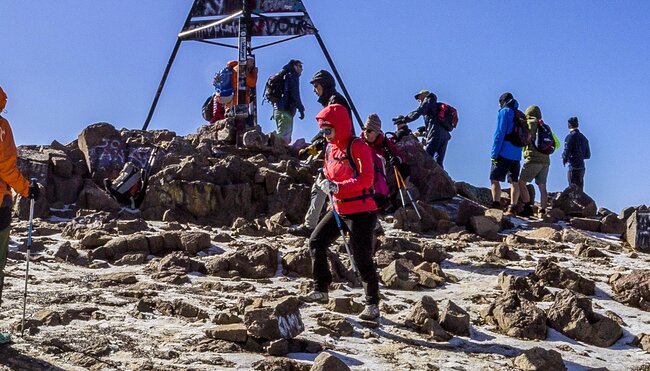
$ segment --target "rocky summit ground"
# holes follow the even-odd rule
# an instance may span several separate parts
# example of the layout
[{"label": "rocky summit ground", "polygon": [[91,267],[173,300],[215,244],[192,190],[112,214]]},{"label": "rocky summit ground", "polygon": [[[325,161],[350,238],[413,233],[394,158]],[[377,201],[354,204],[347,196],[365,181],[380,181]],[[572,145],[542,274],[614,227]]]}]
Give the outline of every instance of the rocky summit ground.
[{"label": "rocky summit ground", "polygon": [[[182,240],[178,250],[163,257],[148,253],[145,260],[86,264],[87,255],[78,239],[65,237],[80,220],[55,223],[37,219],[27,301],[27,330],[20,336],[25,266],[23,253],[26,222],[15,224],[0,321],[0,329],[13,331],[13,344],[0,346],[0,369],[25,369],[105,370],[116,369],[143,370],[310,369],[320,352],[327,352],[355,370],[534,369],[520,355],[533,347],[554,351],[568,369],[640,370],[649,368],[648,339],[641,334],[650,334],[650,316],[631,301],[622,303],[611,280],[635,270],[647,268],[650,256],[625,249],[618,240],[605,235],[578,231],[562,223],[539,227],[530,221],[512,217],[513,227],[500,233],[505,242],[488,241],[466,231],[432,236],[394,229],[391,215],[382,221],[386,232],[376,256],[382,271],[382,319],[377,323],[357,320],[363,290],[348,282],[347,258],[340,251],[332,261],[340,279],[327,305],[296,305],[302,324],[294,325],[296,336],[288,340],[270,334],[266,321],[272,321],[272,315],[254,325],[250,308],[271,308],[306,291],[309,280],[302,276],[309,268],[304,255],[306,239],[282,233],[271,236],[235,228],[205,228],[196,225],[138,220],[98,223],[113,233],[110,241],[148,238],[149,248],[160,235],[161,249],[172,235]],[[603,318],[610,319],[604,334],[594,328]],[[543,318],[536,326],[534,311],[521,303],[537,308]],[[585,243],[596,252],[579,254]],[[585,305],[579,301],[586,300],[591,314],[579,313]],[[547,353],[530,353],[539,362]],[[549,319],[554,312],[567,318]]]},{"label": "rocky summit ground", "polygon": [[[8,262],[0,315],[0,332],[11,332],[14,343],[0,345],[0,369],[21,370],[217,370],[240,369],[269,370],[588,370],[650,370],[650,211],[644,206],[626,208],[618,214],[596,206],[596,202],[575,186],[550,195],[551,204],[546,214],[538,218],[518,218],[488,207],[492,202],[490,190],[455,181],[426,154],[416,138],[409,135],[396,143],[410,168],[409,187],[420,213],[400,203],[396,182],[390,170],[386,176],[393,197],[392,210],[380,218],[385,233],[378,237],[375,253],[381,284],[381,320],[359,321],[364,295],[340,240],[327,257],[334,279],[328,304],[303,304],[297,297],[310,291],[311,264],[307,238],[287,233],[304,218],[319,160],[301,158],[297,149],[253,128],[244,134],[242,148],[233,145],[229,127],[204,126],[195,134],[180,136],[167,130],[147,131],[118,130],[107,122],[88,126],[72,143],[18,148],[20,172],[37,179],[42,188],[35,207],[34,238],[31,248],[24,330],[22,323],[25,272],[28,201],[16,196]],[[103,179],[115,179],[128,162],[139,166],[154,158],[148,191],[138,211],[125,208],[103,190]],[[508,193],[502,192],[502,206],[508,205]]]}]

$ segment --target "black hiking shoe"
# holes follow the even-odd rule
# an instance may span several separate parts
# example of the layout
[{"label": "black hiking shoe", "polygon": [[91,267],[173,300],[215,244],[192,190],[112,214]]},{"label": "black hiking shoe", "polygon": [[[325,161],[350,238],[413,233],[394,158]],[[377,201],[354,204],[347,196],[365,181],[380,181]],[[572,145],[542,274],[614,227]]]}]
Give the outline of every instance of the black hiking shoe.
[{"label": "black hiking shoe", "polygon": [[292,227],[288,229],[288,233],[292,234],[292,235],[304,237],[310,237],[310,236],[313,231],[313,229],[307,227],[303,224],[300,225],[296,227]]},{"label": "black hiking shoe", "polygon": [[534,211],[531,204],[524,204],[523,210],[519,213],[519,216],[523,217],[527,217],[529,218],[533,216],[534,216]]},{"label": "black hiking shoe", "polygon": [[501,203],[497,201],[493,201],[490,207],[492,209],[502,209],[501,204]]}]

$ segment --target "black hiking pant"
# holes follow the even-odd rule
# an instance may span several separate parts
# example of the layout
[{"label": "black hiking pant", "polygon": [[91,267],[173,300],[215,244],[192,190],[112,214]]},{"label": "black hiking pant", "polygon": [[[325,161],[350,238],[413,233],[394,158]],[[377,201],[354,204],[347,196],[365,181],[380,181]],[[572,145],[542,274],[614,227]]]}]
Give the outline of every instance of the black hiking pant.
[{"label": "black hiking pant", "polygon": [[[373,258],[374,230],[377,219],[377,212],[363,212],[347,215],[340,215],[343,228],[348,231],[350,237],[348,243],[365,289],[366,299],[366,304],[379,304],[379,296],[378,277]],[[328,247],[334,243],[340,235],[339,228],[335,219],[334,213],[330,210],[321,220],[312,233],[309,242],[312,261],[313,276],[315,281],[315,290],[328,293],[329,286],[332,281],[332,276],[329,268],[327,256]]]},{"label": "black hiking pant", "polygon": [[584,180],[585,170],[584,168],[582,169],[569,169],[568,172],[568,179],[569,185],[575,184],[575,185],[579,187],[580,190],[583,190],[584,186]]}]

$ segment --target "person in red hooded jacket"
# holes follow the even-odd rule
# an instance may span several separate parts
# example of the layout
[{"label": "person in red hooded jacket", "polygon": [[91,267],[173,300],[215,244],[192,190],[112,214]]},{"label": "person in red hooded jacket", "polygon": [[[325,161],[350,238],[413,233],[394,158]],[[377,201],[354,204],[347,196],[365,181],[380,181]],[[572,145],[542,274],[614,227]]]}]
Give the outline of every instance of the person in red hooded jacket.
[{"label": "person in red hooded jacket", "polygon": [[[321,187],[330,195],[335,210],[330,210],[321,220],[314,230],[309,240],[315,284],[314,290],[302,298],[305,302],[328,302],[328,289],[332,279],[328,264],[327,253],[328,247],[338,239],[340,233],[334,212],[337,213],[350,236],[349,245],[364,287],[366,296],[366,308],[360,315],[361,319],[369,320],[379,317],[379,289],[376,268],[372,258],[374,238],[373,231],[377,218],[377,208],[371,189],[374,183],[373,151],[362,139],[352,137],[352,122],[346,108],[338,103],[325,107],[316,117],[320,129],[328,143],[326,152],[323,172],[326,178],[321,183]],[[351,152],[351,158],[355,165],[356,169],[352,167],[346,155],[349,147]]]}]

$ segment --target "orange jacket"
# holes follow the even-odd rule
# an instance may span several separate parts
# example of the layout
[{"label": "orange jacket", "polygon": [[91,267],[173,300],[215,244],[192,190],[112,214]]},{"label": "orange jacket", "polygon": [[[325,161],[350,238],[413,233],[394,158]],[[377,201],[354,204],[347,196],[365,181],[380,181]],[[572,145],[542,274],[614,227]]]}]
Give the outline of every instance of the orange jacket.
[{"label": "orange jacket", "polygon": [[29,193],[29,184],[28,180],[24,178],[16,164],[17,158],[17,152],[12,132],[8,121],[0,116],[0,196],[2,199],[6,195],[12,195],[11,188],[24,197],[27,197]]},{"label": "orange jacket", "polygon": [[[246,78],[246,104],[250,104],[250,88],[254,88],[256,86],[258,69],[255,66],[252,70],[248,71]],[[238,62],[233,60],[228,62],[227,66],[233,69],[232,80],[232,85],[234,93],[233,99],[231,105],[237,105],[238,99],[237,89],[238,83]]]}]

